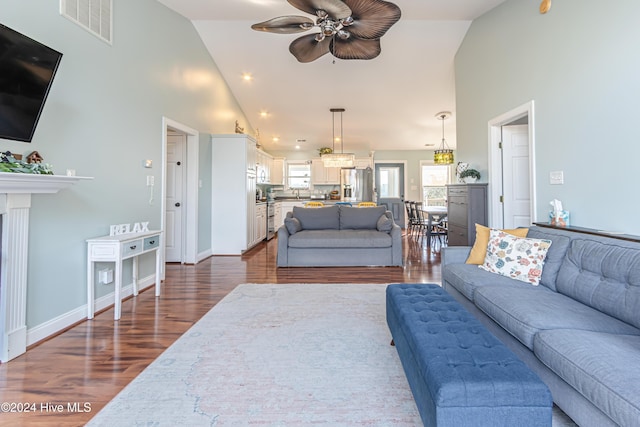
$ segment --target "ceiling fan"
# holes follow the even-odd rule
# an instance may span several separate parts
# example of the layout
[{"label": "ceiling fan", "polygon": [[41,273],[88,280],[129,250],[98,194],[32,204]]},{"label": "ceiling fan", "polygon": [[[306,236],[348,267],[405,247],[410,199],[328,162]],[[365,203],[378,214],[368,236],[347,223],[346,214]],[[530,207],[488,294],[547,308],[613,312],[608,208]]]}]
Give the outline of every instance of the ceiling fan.
[{"label": "ceiling fan", "polygon": [[393,3],[382,0],[286,0],[293,6],[302,11],[315,16],[315,20],[302,16],[280,16],[251,26],[254,30],[274,33],[287,34],[302,32],[318,27],[321,32],[306,35],[298,38],[291,43],[289,49],[299,62],[305,63],[313,61],[328,53],[340,59],[359,59],[366,60],[376,58],[381,52],[380,39],[400,18],[401,12],[398,6]]}]

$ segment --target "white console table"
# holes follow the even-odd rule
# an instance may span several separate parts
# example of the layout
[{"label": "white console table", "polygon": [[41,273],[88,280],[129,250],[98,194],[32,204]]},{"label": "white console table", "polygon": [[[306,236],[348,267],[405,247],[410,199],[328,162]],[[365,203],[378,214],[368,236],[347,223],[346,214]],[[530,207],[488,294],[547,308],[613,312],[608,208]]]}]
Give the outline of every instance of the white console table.
[{"label": "white console table", "polygon": [[88,248],[87,288],[88,298],[88,319],[93,319],[95,310],[95,262],[115,262],[114,278],[115,290],[114,321],[121,318],[122,287],[122,265],[124,260],[133,258],[133,295],[138,296],[138,256],[145,253],[155,251],[156,260],[155,279],[155,295],[160,297],[161,289],[161,258],[159,249],[162,232],[157,230],[139,233],[130,233],[113,236],[106,236],[87,240]]}]

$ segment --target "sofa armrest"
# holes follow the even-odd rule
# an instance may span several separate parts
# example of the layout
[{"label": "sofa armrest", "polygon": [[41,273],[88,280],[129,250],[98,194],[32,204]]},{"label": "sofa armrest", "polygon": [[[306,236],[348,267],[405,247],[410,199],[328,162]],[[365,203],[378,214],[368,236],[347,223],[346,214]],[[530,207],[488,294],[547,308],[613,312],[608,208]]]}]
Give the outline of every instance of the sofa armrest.
[{"label": "sofa armrest", "polygon": [[277,231],[277,267],[284,267],[288,266],[288,242],[290,234],[287,229],[283,224]]},{"label": "sofa armrest", "polygon": [[392,239],[392,264],[395,266],[403,266],[402,241],[402,230],[400,226],[394,223],[390,232],[390,235]]},{"label": "sofa armrest", "polygon": [[447,264],[458,264],[465,263],[468,257],[471,250],[471,246],[450,246],[446,247],[443,247],[441,252],[442,258],[441,263],[443,266]]}]

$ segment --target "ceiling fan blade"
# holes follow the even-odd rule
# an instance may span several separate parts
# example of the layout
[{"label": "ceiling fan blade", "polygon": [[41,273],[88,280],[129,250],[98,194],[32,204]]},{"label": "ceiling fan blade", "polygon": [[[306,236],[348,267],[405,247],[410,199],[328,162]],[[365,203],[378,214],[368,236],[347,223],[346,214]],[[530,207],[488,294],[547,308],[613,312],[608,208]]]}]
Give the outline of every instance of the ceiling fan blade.
[{"label": "ceiling fan blade", "polygon": [[399,7],[393,3],[381,0],[343,0],[351,8],[354,21],[352,25],[346,28],[353,36],[362,39],[379,39],[401,18],[401,11]]},{"label": "ceiling fan blade", "polygon": [[313,27],[315,23],[314,21],[306,17],[298,16],[282,16],[252,25],[251,28],[257,31],[261,31],[273,33],[290,34],[306,31]]},{"label": "ceiling fan blade", "polygon": [[317,10],[324,10],[327,14],[333,18],[340,19],[350,16],[352,12],[350,8],[342,0],[287,0],[291,5],[303,11],[315,16]]},{"label": "ceiling fan blade", "polygon": [[290,44],[289,50],[296,58],[299,62],[306,63],[311,62],[328,53],[331,39],[327,38],[320,42],[316,41],[315,38],[316,34],[311,34],[305,36],[299,37]]},{"label": "ceiling fan blade", "polygon": [[377,57],[381,52],[380,39],[360,39],[353,37],[345,40],[337,38],[331,42],[330,50],[334,56],[340,59],[351,60],[349,59],[368,60]]}]

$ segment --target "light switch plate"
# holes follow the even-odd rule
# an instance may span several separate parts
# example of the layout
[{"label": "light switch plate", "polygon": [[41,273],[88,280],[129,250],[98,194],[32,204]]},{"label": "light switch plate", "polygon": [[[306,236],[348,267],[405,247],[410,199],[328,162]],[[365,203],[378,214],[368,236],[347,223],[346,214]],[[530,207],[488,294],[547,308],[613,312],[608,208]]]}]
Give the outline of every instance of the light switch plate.
[{"label": "light switch plate", "polygon": [[553,185],[560,185],[564,184],[564,175],[563,171],[551,171],[549,175],[550,184]]}]

